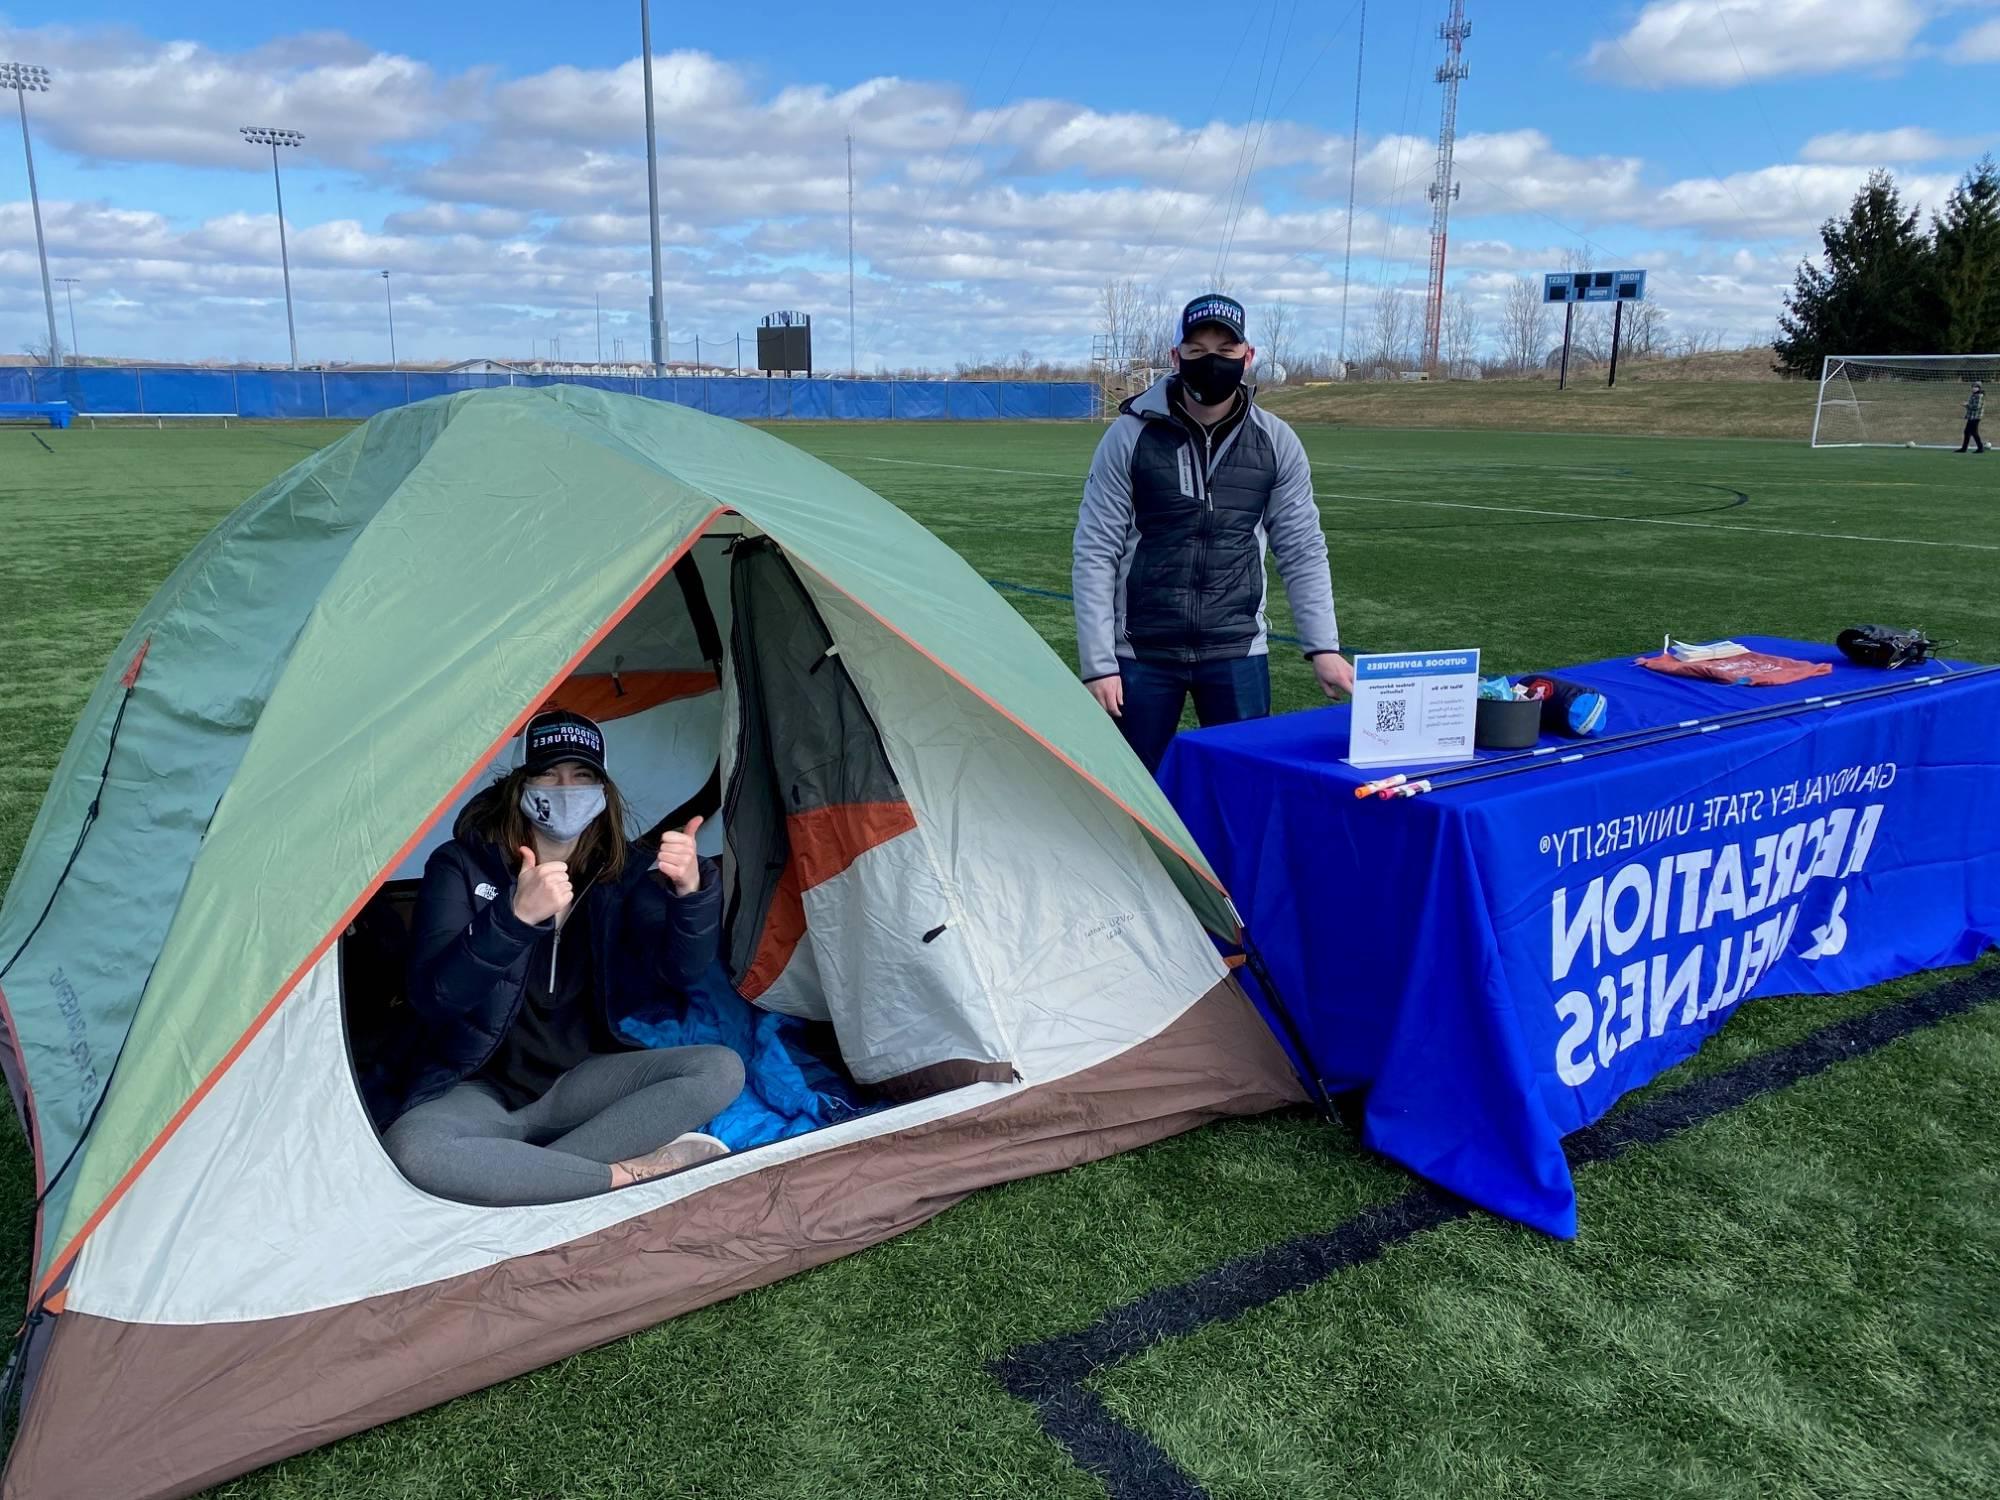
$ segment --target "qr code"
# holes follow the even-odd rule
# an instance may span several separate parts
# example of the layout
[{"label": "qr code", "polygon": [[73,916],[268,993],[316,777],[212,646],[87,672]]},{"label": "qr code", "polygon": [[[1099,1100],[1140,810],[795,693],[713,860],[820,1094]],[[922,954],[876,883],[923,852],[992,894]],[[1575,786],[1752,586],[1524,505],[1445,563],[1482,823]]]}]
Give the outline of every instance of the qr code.
[{"label": "qr code", "polygon": [[1378,734],[1399,734],[1407,731],[1408,700],[1403,698],[1381,698],[1374,702],[1374,731]]}]

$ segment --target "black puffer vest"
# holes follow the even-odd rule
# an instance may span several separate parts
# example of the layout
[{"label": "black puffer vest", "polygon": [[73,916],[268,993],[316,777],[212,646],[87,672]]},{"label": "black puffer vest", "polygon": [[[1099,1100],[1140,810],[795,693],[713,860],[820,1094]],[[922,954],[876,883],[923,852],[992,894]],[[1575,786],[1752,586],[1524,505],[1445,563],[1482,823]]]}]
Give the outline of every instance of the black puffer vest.
[{"label": "black puffer vest", "polygon": [[[1207,452],[1200,431],[1183,418],[1126,404],[1121,409],[1145,421],[1131,458],[1132,503],[1138,539],[1126,587],[1126,636],[1138,658],[1184,664],[1245,656],[1256,636],[1265,587],[1263,552],[1258,532],[1277,481],[1277,456],[1269,437],[1247,413]],[[1171,411],[1178,393],[1171,384],[1166,395]]]}]

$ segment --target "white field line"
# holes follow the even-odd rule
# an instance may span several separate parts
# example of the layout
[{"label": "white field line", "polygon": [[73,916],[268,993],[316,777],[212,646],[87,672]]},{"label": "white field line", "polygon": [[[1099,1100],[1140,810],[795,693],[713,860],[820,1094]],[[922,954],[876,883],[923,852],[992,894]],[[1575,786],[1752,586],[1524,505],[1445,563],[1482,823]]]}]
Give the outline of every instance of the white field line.
[{"label": "white field line", "polygon": [[[1918,539],[1705,522],[1654,517],[1614,516],[1537,508],[1321,491],[1320,497],[1433,508],[1445,508],[1588,521],[1603,524],[1634,524],[1786,536],[1798,538],[1930,547],[1953,550],[2000,551],[2000,544]],[[1077,480],[1082,477],[1073,473],[1018,470],[862,455],[864,461],[972,472]],[[1312,463],[1314,469],[1335,469],[1353,467],[1348,465]]]},{"label": "white field line", "polygon": [[869,455],[860,455],[862,461],[983,473],[1063,479],[1081,483],[1084,476],[1078,473],[1060,473],[1048,471],[1032,471],[903,459]]},{"label": "white field line", "polygon": [[1612,516],[1547,509],[1330,492],[1321,491],[1321,497],[1427,507],[1520,514],[1612,524],[1617,523],[1736,532],[1891,545],[1909,545],[1957,550],[2000,551],[2000,544],[1989,544],[1828,532],[1673,519],[1658,517]]}]

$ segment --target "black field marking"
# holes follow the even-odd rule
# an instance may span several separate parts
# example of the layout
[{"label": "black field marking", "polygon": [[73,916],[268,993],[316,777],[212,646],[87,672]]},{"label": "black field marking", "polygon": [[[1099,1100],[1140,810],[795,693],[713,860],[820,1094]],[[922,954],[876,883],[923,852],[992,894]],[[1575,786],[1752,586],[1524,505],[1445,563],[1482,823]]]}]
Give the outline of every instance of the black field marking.
[{"label": "black field marking", "polygon": [[[1120,1422],[1084,1381],[1159,1344],[1249,1312],[1384,1254],[1397,1244],[1476,1212],[1472,1206],[1426,1184],[1360,1213],[1332,1230],[1300,1237],[1230,1260],[1189,1282],[1157,1290],[1110,1312],[1089,1328],[1021,1347],[990,1363],[989,1371],[1009,1394],[1034,1406],[1044,1430],[1084,1469],[1102,1479],[1112,1500],[1203,1500],[1207,1492],[1146,1435]],[[1921,996],[1836,1022],[1804,1038],[1630,1107],[1564,1139],[1571,1167],[1611,1161],[1636,1147],[1658,1144],[1700,1123],[2000,997],[2000,967],[1943,984]]]}]

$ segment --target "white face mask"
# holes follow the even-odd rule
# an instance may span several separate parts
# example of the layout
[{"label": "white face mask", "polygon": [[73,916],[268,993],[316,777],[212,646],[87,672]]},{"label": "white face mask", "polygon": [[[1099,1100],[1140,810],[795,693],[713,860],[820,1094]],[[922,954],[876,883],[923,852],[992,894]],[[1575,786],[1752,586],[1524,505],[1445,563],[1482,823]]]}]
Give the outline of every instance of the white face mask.
[{"label": "white face mask", "polygon": [[606,808],[605,788],[601,785],[542,786],[530,784],[523,787],[520,805],[524,814],[535,827],[553,840],[566,843],[578,837]]}]

